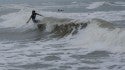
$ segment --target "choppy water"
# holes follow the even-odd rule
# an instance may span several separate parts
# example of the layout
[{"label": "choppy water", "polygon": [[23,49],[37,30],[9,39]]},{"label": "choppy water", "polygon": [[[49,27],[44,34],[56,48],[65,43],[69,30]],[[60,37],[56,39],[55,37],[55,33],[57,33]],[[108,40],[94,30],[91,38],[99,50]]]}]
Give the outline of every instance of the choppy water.
[{"label": "choppy water", "polygon": [[[124,53],[125,47],[125,22],[125,1],[123,0],[0,0],[0,70],[125,70],[125,51]],[[33,9],[34,9],[39,13],[45,16],[45,17],[36,16],[39,21],[39,25],[35,24],[31,21],[27,24],[26,23],[26,22],[29,18]]]}]

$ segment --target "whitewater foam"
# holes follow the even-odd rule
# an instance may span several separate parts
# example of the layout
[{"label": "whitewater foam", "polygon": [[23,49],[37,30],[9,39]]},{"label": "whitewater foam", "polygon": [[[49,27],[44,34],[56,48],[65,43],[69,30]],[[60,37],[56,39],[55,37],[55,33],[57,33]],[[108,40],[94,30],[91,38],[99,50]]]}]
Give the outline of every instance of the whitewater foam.
[{"label": "whitewater foam", "polygon": [[90,9],[94,9],[99,7],[103,5],[105,2],[94,2],[87,7],[85,8]]},{"label": "whitewater foam", "polygon": [[[125,34],[124,36],[125,32],[124,29],[119,28],[115,28],[115,30],[112,24],[108,23],[106,23],[106,25],[108,24],[108,27],[105,28],[99,25],[102,24],[105,26],[105,23],[98,21],[95,22],[93,19],[88,26],[83,30],[80,30],[78,34],[75,36],[74,40],[72,40],[71,44],[78,45],[81,47],[85,48],[100,50],[102,50],[111,51],[111,49],[113,53],[113,51],[118,52],[124,52],[124,48],[125,50],[124,45],[125,45],[124,43],[125,37],[124,39]],[[111,26],[111,30],[110,28]]]}]

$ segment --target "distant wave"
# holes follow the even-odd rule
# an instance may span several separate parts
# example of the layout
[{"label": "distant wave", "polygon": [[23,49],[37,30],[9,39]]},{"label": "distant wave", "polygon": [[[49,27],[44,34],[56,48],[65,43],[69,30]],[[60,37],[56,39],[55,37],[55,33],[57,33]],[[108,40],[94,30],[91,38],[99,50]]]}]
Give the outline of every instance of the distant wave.
[{"label": "distant wave", "polygon": [[105,2],[94,2],[87,7],[85,8],[90,9],[94,9],[99,7],[103,5]]}]

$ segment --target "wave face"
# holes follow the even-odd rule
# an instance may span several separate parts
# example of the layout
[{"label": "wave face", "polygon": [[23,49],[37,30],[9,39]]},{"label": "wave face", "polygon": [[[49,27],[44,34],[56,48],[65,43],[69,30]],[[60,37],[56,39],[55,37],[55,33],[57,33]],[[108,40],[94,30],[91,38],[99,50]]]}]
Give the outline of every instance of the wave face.
[{"label": "wave face", "polygon": [[112,23],[106,21],[101,19],[92,19],[88,21],[84,21],[76,20],[65,18],[59,18],[49,17],[45,17],[47,18],[43,18],[39,23],[37,26],[40,31],[43,32],[41,31],[48,32],[49,32],[57,36],[58,38],[58,36],[63,37],[70,35],[74,35],[78,33],[79,31],[84,30],[88,28],[88,25],[99,26],[96,28],[100,28],[99,27],[103,29],[104,28],[105,29],[106,28],[112,30],[110,29],[115,29],[115,28]]},{"label": "wave face", "polygon": [[72,19],[64,18],[60,19],[58,18],[49,17],[45,18],[42,18],[44,19],[40,22],[45,24],[40,24],[36,25],[38,26],[38,29],[43,30],[49,31],[51,33],[57,36],[63,37],[69,35],[69,34],[74,35],[75,34],[80,30],[87,27],[87,24],[89,24],[89,22],[81,22],[75,21]]}]

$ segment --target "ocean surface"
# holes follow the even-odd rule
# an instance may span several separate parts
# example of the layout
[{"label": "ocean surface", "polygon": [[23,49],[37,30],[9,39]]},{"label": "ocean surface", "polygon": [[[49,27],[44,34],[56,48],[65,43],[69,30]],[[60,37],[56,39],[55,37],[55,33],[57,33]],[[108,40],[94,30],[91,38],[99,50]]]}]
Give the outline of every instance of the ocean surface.
[{"label": "ocean surface", "polygon": [[[0,70],[125,70],[125,0],[0,0]],[[40,22],[34,24],[31,20],[28,24],[26,23],[29,18],[31,14],[32,10],[36,10],[36,12],[43,15],[45,17],[37,16],[37,20]]]}]

